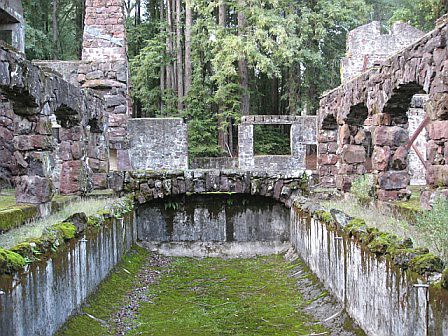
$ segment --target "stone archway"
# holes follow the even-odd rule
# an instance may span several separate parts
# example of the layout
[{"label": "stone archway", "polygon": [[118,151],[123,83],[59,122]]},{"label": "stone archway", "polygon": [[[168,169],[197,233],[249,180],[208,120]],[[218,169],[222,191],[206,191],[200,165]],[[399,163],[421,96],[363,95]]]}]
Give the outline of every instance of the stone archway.
[{"label": "stone archway", "polygon": [[408,156],[410,147],[409,140],[409,136],[408,112],[411,105],[412,98],[415,94],[424,92],[423,87],[413,81],[399,86],[393,90],[393,94],[385,104],[381,113],[373,115],[373,122],[374,126],[373,137],[374,152],[372,166],[376,178],[377,196],[379,200],[384,201],[392,200],[409,197],[410,193],[408,187],[410,183],[410,176],[408,168]]}]

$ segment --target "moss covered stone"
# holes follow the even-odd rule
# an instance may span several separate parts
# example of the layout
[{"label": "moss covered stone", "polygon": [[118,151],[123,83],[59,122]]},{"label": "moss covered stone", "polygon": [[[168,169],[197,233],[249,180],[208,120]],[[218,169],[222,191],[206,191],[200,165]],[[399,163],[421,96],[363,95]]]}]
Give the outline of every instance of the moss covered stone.
[{"label": "moss covered stone", "polygon": [[409,266],[410,269],[415,272],[423,275],[423,274],[435,272],[442,272],[444,267],[443,262],[440,258],[436,256],[431,253],[427,253],[422,255],[417,256],[410,261]]},{"label": "moss covered stone", "polygon": [[446,268],[445,269],[442,274],[441,285],[443,287],[447,289],[448,289],[448,267]]},{"label": "moss covered stone", "polygon": [[0,210],[0,232],[4,232],[16,227],[23,225],[26,222],[38,216],[38,209],[34,206],[22,205],[15,206]]},{"label": "moss covered stone", "polygon": [[9,251],[2,248],[0,248],[0,273],[8,273],[10,274],[16,272],[20,270],[24,267],[26,263],[24,258],[20,255],[12,251]]},{"label": "moss covered stone", "polygon": [[74,238],[76,233],[76,226],[69,222],[63,222],[54,225],[50,227],[50,230],[53,231],[59,232],[62,234],[62,238],[65,240],[69,240]]},{"label": "moss covered stone", "polygon": [[330,212],[328,212],[324,210],[319,210],[315,212],[315,213],[318,218],[318,219],[327,224],[329,224],[333,222],[333,218]]}]

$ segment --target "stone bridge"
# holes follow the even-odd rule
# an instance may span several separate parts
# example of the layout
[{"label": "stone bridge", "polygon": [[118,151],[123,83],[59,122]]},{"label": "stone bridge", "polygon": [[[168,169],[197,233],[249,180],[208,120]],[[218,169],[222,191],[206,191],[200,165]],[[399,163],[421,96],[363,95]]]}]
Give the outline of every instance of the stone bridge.
[{"label": "stone bridge", "polygon": [[184,170],[180,171],[171,171],[159,172],[155,171],[137,172],[113,172],[110,181],[111,186],[117,194],[122,195],[132,193],[136,202],[141,204],[149,202],[155,199],[184,194],[221,193],[233,193],[266,196],[279,201],[290,207],[294,195],[302,195],[308,188],[308,176],[301,174],[281,174],[232,170]]},{"label": "stone bridge", "polygon": [[425,94],[429,96],[425,108],[428,119],[426,127],[429,135],[426,181],[433,188],[443,186],[445,191],[448,184],[448,53],[447,45],[448,33],[447,15],[438,22],[435,29],[377,66],[365,72],[324,95],[320,101],[318,138],[319,146],[319,173],[322,184],[347,191],[355,178],[366,173],[367,152],[364,143],[367,129],[371,134],[373,153],[371,157],[371,170],[375,177],[377,192],[379,200],[390,200],[406,197],[409,193],[408,155],[412,140],[408,130],[409,108],[414,95]]}]

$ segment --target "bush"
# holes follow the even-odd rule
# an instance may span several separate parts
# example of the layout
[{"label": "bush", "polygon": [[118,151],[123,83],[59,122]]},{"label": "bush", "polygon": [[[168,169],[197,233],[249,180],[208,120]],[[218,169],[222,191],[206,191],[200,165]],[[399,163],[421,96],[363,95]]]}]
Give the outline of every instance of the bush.
[{"label": "bush", "polygon": [[448,200],[441,198],[437,198],[434,203],[432,210],[424,212],[418,215],[416,219],[416,225],[420,230],[422,234],[422,238],[427,245],[433,247],[435,252],[441,256],[446,262],[448,259],[448,225],[447,221],[448,215]]},{"label": "bush", "polygon": [[370,174],[366,174],[361,176],[354,181],[353,182],[351,187],[350,192],[356,199],[361,205],[367,205],[374,200],[375,191],[374,182],[374,176]]}]

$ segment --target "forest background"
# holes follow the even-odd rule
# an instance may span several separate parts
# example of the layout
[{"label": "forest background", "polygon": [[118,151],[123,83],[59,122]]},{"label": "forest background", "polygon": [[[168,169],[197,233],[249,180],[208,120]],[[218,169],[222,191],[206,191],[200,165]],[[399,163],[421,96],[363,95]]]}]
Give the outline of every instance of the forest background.
[{"label": "forest background", "polygon": [[[448,11],[448,0],[184,0],[125,0],[127,14],[127,25],[133,104],[133,117],[183,117],[188,123],[190,156],[235,156],[237,148],[236,126],[241,116],[252,114],[315,115],[322,92],[340,85],[340,60],[345,54],[347,32],[373,20],[380,20],[385,34],[395,21],[404,21],[426,32],[433,29],[435,20]],[[26,27],[26,54],[28,59],[47,59],[70,60],[80,59],[83,26],[84,0],[24,0]],[[259,135],[255,150],[257,154],[286,154],[289,146],[286,128],[275,127],[256,130]]]}]

